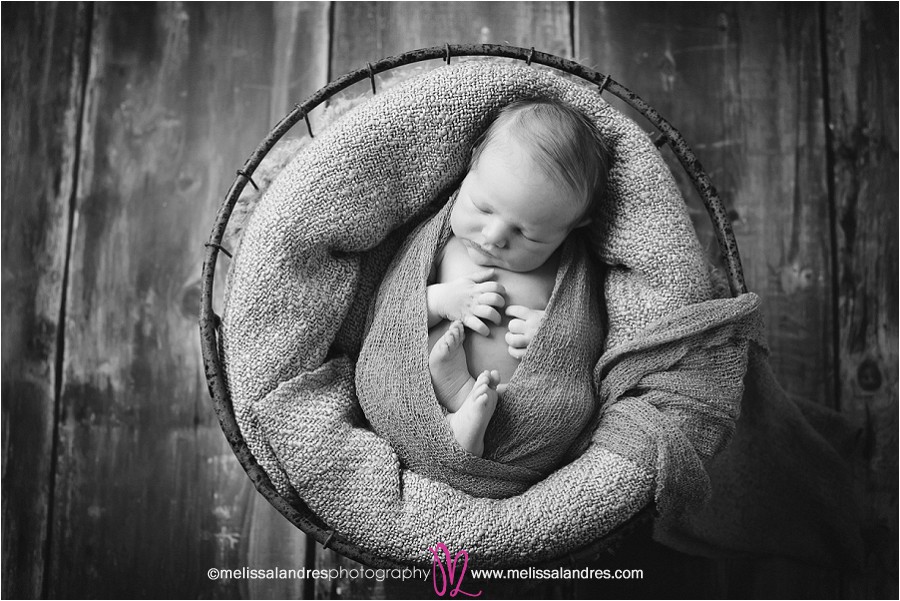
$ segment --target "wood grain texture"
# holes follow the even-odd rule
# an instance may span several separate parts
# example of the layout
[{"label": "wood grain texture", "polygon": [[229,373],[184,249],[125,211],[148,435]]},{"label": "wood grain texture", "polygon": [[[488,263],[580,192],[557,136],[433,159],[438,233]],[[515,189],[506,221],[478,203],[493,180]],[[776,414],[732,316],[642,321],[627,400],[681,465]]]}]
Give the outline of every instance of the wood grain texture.
[{"label": "wood grain texture", "polygon": [[[576,3],[575,22],[576,56],[580,62],[610,76],[646,100],[682,134],[698,155],[721,195],[726,207],[732,207],[733,176],[722,167],[737,141],[728,139],[724,129],[727,118],[722,98],[733,94],[727,74],[736,71],[737,44],[714,10],[696,5],[669,6],[634,2],[627,6],[614,3]],[[711,263],[721,265],[709,217],[690,181],[667,146],[662,146],[661,151],[682,191],[696,230]],[[655,137],[656,131],[639,113],[607,92],[603,97]]]},{"label": "wood grain texture", "polygon": [[275,28],[273,44],[273,58],[274,62],[270,111],[270,119],[273,125],[288,113],[294,106],[328,82],[329,20],[329,4],[325,2],[275,2],[272,7],[272,16]]},{"label": "wood grain texture", "polygon": [[[339,2],[334,4],[334,32],[331,61],[331,73],[335,76],[363,67],[366,63],[414,49],[451,44],[476,44],[489,43],[531,47],[565,57],[572,57],[569,6],[560,2]],[[432,66],[443,64],[435,61]]]},{"label": "wood grain texture", "polygon": [[[198,597],[247,595],[246,580],[208,580],[208,568],[240,568],[261,557],[260,539],[273,529],[290,527],[255,513],[254,492],[226,443],[210,406],[202,369],[196,323],[202,249],[215,211],[241,163],[272,125],[275,19],[270,7],[253,4],[98,4],[95,14],[71,264],[65,359],[51,573],[50,595]],[[276,548],[293,562],[293,540]]]},{"label": "wood grain texture", "polygon": [[[246,560],[242,563],[252,569],[269,570],[277,568],[299,570],[305,566],[307,545],[307,536],[288,522],[259,494],[251,487],[249,479],[245,479],[249,493],[249,507],[245,514],[245,528],[242,534],[242,545],[246,545]],[[309,598],[310,582],[298,579],[256,579],[243,582],[242,598],[253,599],[294,599]]]},{"label": "wood grain texture", "polygon": [[858,598],[892,598],[898,595],[898,462],[898,290],[898,125],[897,118],[898,96],[898,9],[895,3],[835,3],[826,5],[828,88],[834,179],[837,314],[840,352],[841,411],[867,426],[866,464],[862,474],[867,501],[865,535],[867,555],[864,573],[850,583],[849,595]]},{"label": "wood grain texture", "polygon": [[[823,78],[821,25],[817,5],[780,3],[656,4],[579,3],[577,14],[577,55],[638,93],[681,131],[706,168],[731,215],[749,288],[761,296],[771,352],[770,361],[781,384],[790,392],[830,408],[835,405],[831,241],[824,115],[822,101]],[[761,596],[805,594],[826,597],[839,596],[843,575],[783,558],[762,558],[751,561],[719,561],[703,566],[678,557],[668,560],[685,564],[683,572],[671,575],[673,585],[680,577],[688,587],[699,578],[708,578],[724,595]],[[681,169],[665,154],[686,198],[695,226],[712,264],[717,264],[717,251],[705,212]]]},{"label": "wood grain texture", "polygon": [[2,112],[3,134],[2,159],[2,319],[2,446],[3,450],[2,543],[2,597],[7,598],[39,598],[43,591],[51,483],[59,334],[69,219],[69,206],[75,183],[77,125],[82,104],[88,10],[81,4],[58,4],[4,3],[2,7]]},{"label": "wood grain texture", "polygon": [[[768,322],[768,337],[772,352],[772,363],[780,382],[791,392],[833,407],[834,398],[829,220],[821,89],[819,22],[815,6],[771,3],[715,4],[578,3],[576,16],[577,56],[636,92],[681,131],[704,165],[731,214],[749,288],[761,295]],[[687,179],[666,152],[702,241],[715,265],[718,255],[707,217]]]}]

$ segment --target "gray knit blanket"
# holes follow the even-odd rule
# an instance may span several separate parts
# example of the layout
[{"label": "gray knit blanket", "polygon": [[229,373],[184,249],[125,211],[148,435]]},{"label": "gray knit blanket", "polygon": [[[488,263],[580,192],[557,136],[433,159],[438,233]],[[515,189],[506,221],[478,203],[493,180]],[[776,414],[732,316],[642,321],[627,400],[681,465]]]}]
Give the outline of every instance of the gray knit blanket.
[{"label": "gray knit blanket", "polygon": [[[738,414],[749,341],[758,335],[757,302],[753,294],[732,300],[712,300],[703,256],[673,178],[646,133],[603,101],[596,89],[537,68],[516,64],[480,61],[440,68],[376,96],[323,132],[282,171],[253,213],[231,268],[223,320],[222,351],[236,416],[249,448],[281,492],[295,491],[337,533],[385,558],[414,563],[430,563],[427,547],[437,542],[469,551],[479,563],[523,564],[562,554],[604,535],[654,499],[663,515],[674,515],[708,497],[710,483],[703,465],[730,437]],[[599,410],[572,446],[586,451],[517,495],[502,499],[476,498],[419,470],[403,468],[397,449],[370,429],[360,409],[355,386],[357,360],[363,342],[369,305],[399,247],[417,225],[439,210],[463,174],[471,146],[497,109],[515,98],[545,94],[574,105],[595,121],[613,150],[609,195],[604,209],[603,288],[609,324],[605,353],[591,371]]]}]

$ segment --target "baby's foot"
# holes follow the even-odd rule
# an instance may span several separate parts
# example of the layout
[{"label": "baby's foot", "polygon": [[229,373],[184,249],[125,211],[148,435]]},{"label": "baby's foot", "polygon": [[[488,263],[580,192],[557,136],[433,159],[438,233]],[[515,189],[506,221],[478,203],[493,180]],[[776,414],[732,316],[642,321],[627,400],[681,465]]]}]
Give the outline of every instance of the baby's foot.
[{"label": "baby's foot", "polygon": [[496,408],[498,397],[496,388],[499,382],[499,373],[495,370],[490,372],[485,371],[480,374],[469,394],[457,412],[448,415],[449,424],[459,444],[473,455],[482,456],[484,451],[484,437],[487,426]]},{"label": "baby's foot", "polygon": [[475,382],[468,371],[463,343],[465,339],[465,331],[461,321],[453,321],[446,332],[434,345],[429,356],[429,366],[434,390],[438,401],[450,411],[457,411],[466,399]]}]

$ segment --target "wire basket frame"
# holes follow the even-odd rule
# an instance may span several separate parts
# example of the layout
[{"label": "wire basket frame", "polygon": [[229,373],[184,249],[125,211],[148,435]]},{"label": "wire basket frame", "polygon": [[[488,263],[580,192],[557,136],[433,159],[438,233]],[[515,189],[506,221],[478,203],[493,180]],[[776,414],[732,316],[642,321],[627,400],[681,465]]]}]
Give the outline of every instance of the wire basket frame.
[{"label": "wire basket frame", "polygon": [[[247,183],[257,188],[251,176],[267,154],[283,136],[301,120],[305,121],[310,138],[314,136],[309,117],[311,111],[336,94],[357,83],[369,79],[373,95],[377,92],[375,75],[395,68],[428,60],[443,59],[448,65],[453,57],[468,56],[505,57],[543,65],[573,75],[598,86],[599,94],[607,91],[620,99],[644,116],[659,132],[655,145],[668,144],[703,201],[714,228],[732,295],[737,296],[747,291],[735,237],[725,209],[709,177],[680,133],[653,108],[637,95],[610,77],[572,61],[530,48],[488,44],[474,45],[446,45],[415,50],[381,60],[346,74],[323,87],[290,111],[269,133],[240,168],[217,214],[205,251],[202,278],[200,320],[201,347],[209,392],[222,429],[238,460],[259,492],[288,520],[323,545],[364,564],[380,567],[402,567],[401,563],[375,554],[344,539],[320,519],[295,493],[283,496],[277,491],[265,471],[258,463],[244,440],[237,423],[226,381],[218,343],[218,331],[221,321],[212,306],[215,273],[219,251],[231,256],[221,243],[234,207]],[[648,520],[653,511],[652,504],[594,544],[568,554],[567,558],[572,562],[597,554],[596,547],[600,542],[607,548],[613,547]]]}]

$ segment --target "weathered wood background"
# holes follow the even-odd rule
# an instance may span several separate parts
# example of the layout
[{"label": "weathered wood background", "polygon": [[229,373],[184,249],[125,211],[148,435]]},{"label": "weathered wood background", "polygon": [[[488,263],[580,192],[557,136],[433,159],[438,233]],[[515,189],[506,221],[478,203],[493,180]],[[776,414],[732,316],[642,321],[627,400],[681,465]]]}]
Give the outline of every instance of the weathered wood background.
[{"label": "weathered wood background", "polygon": [[[203,378],[196,322],[201,254],[216,209],[243,159],[286,110],[335,76],[381,57],[414,48],[452,43],[506,43],[545,50],[596,67],[639,93],[682,131],[712,176],[732,214],[750,288],[764,298],[774,369],[787,390],[844,413],[863,429],[866,461],[859,475],[865,493],[867,561],[863,574],[837,573],[776,558],[714,562],[665,555],[670,581],[654,583],[670,597],[689,581],[699,596],[897,596],[898,208],[898,9],[895,3],[465,3],[123,3],[3,3],[2,8],[2,519],[3,597],[338,597],[410,594],[375,582],[208,580],[207,568],[353,565],[307,542],[253,491],[217,426]],[[608,587],[559,583],[506,588],[509,595],[607,595]],[[712,243],[700,206],[687,194],[703,240]]]}]

